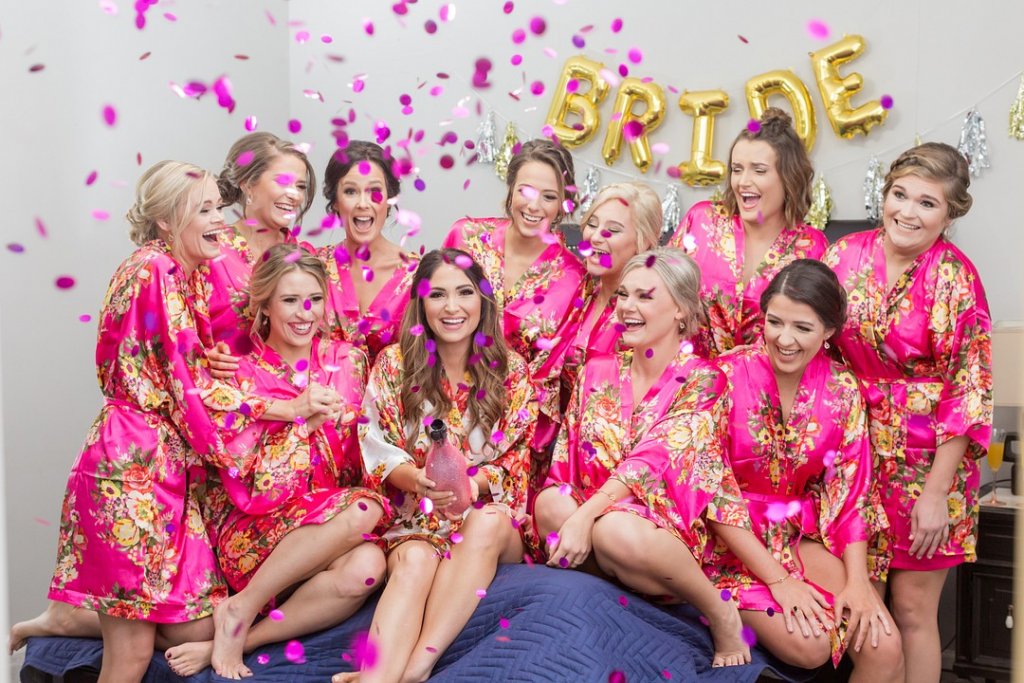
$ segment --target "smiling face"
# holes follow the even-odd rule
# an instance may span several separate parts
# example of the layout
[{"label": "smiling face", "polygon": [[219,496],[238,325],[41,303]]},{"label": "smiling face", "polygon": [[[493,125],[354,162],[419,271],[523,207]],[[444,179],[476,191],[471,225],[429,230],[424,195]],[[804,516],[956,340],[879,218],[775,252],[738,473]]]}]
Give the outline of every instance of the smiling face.
[{"label": "smiling face", "polygon": [[813,308],[807,304],[793,300],[783,294],[775,294],[768,303],[765,315],[764,340],[771,364],[777,377],[793,378],[799,380],[808,364],[835,330],[825,327]]},{"label": "smiling face", "polygon": [[680,324],[686,317],[686,312],[676,303],[663,280],[652,268],[638,267],[626,273],[616,293],[616,314],[619,321],[625,328],[620,339],[625,346],[635,348],[648,348],[667,338],[681,340]]},{"label": "smiling face", "polygon": [[784,225],[785,188],[778,172],[776,153],[769,143],[759,140],[739,139],[733,147],[731,163],[731,190],[734,194],[740,217],[747,226],[767,225],[771,226]]},{"label": "smiling face", "polygon": [[267,345],[286,356],[297,354],[307,355],[314,336],[324,315],[325,301],[324,293],[316,277],[301,270],[291,270],[282,276],[264,309],[269,325],[269,330],[266,340]]},{"label": "smiling face", "polygon": [[634,226],[632,211],[624,200],[612,199],[603,203],[594,210],[582,231],[582,239],[590,243],[593,252],[584,261],[590,275],[616,282],[627,261],[637,254],[637,232]]},{"label": "smiling face", "polygon": [[480,324],[482,303],[480,293],[466,274],[461,268],[448,264],[443,264],[438,267],[430,278],[430,291],[423,300],[424,314],[426,321],[438,344],[468,344]]},{"label": "smiling face", "polygon": [[[376,163],[367,161],[355,165],[339,181],[337,187],[337,198],[333,206],[336,213],[341,220],[348,240],[357,245],[370,245],[380,237],[388,212],[386,179],[383,171]],[[368,171],[364,176],[363,170]]]},{"label": "smiling face", "polygon": [[244,214],[247,222],[258,232],[286,229],[290,227],[305,205],[308,183],[306,167],[301,159],[291,154],[281,154],[274,157],[268,164],[266,169],[255,182],[242,188],[246,198]]},{"label": "smiling face", "polygon": [[[188,274],[202,262],[219,256],[220,250],[217,235],[226,228],[221,210],[221,197],[215,181],[212,176],[207,176],[202,182],[198,182],[190,191],[189,205],[193,207],[190,219],[176,234],[168,235],[170,244],[171,253]],[[163,230],[167,230],[166,226],[162,226]]]},{"label": "smiling face", "polygon": [[895,255],[911,260],[931,247],[951,222],[943,183],[910,174],[896,179],[886,195],[883,206],[883,224],[889,247]]},{"label": "smiling face", "polygon": [[528,161],[520,167],[511,190],[511,218],[513,227],[521,237],[528,239],[538,237],[547,229],[553,227],[553,223],[560,214],[562,198],[557,175],[552,167],[542,161]]}]

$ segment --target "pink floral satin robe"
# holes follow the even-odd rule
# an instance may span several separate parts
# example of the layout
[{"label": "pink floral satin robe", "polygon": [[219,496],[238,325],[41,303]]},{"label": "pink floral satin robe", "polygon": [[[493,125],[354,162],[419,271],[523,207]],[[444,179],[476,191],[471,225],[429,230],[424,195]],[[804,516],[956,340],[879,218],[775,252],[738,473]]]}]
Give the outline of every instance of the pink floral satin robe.
[{"label": "pink floral satin robe", "polygon": [[[729,381],[726,453],[748,509],[754,534],[791,575],[804,578],[797,548],[802,537],[820,542],[839,559],[850,543],[865,542],[885,521],[877,506],[871,504],[872,463],[864,402],[854,374],[819,351],[805,369],[787,421],[783,421],[780,395],[771,362],[763,343],[737,348],[717,360]],[[704,570],[718,588],[730,590],[742,610],[781,610],[768,588],[720,541]],[[832,633],[834,661],[838,662],[844,647],[836,633]],[[832,595],[818,587],[830,601]]]},{"label": "pink floral satin robe", "polygon": [[827,240],[822,232],[808,225],[785,228],[771,245],[749,281],[743,282],[745,231],[740,217],[722,215],[722,205],[704,201],[695,204],[687,213],[668,242],[668,246],[681,248],[696,260],[701,272],[701,296],[705,303],[710,325],[694,341],[698,354],[712,358],[736,346],[756,343],[761,337],[763,329],[763,315],[759,303],[760,296],[781,269],[793,261],[802,258],[821,259],[827,247]]},{"label": "pink floral satin robe", "polygon": [[384,347],[397,341],[403,315],[410,299],[411,284],[419,262],[419,256],[411,254],[405,255],[407,262],[391,273],[375,273],[372,277],[387,277],[387,282],[374,298],[365,314],[361,314],[358,297],[353,281],[352,268],[359,266],[359,258],[349,253],[342,242],[318,250],[317,255],[326,266],[328,275],[327,317],[324,324],[331,338],[350,342],[367,352],[371,365]]},{"label": "pink floral satin robe", "polygon": [[[400,346],[395,344],[383,349],[371,373],[363,405],[366,418],[359,428],[367,486],[390,498],[394,514],[392,525],[382,536],[387,551],[407,540],[421,540],[429,543],[442,553],[447,552],[449,535],[461,526],[461,521],[450,521],[436,511],[426,513],[415,495],[392,487],[386,479],[395,468],[406,463],[422,468],[432,444],[422,419],[418,424],[409,424],[401,400],[401,388],[404,375]],[[510,351],[508,374],[505,382],[507,410],[504,415],[488,434],[479,426],[467,431],[466,414],[470,389],[467,385],[453,388],[442,373],[442,388],[452,400],[452,408],[441,418],[447,424],[450,441],[459,445],[467,460],[486,474],[490,490],[480,490],[481,498],[501,505],[513,520],[520,519],[525,513],[529,474],[530,446],[537,415],[535,396],[523,358]],[[424,415],[434,415],[432,407],[425,401]]]},{"label": "pink floral satin robe", "polygon": [[742,526],[750,524],[732,473],[721,452],[722,396],[726,386],[725,377],[713,364],[690,353],[686,342],[639,404],[634,406],[631,373],[633,350],[592,358],[584,365],[571,398],[555,447],[546,486],[567,486],[579,503],[588,500],[605,481],[614,477],[630,488],[632,496],[609,505],[606,511],[619,510],[635,513],[673,534],[685,544],[698,562],[702,561],[708,540],[707,518]]},{"label": "pink floral satin robe", "polygon": [[357,431],[367,372],[365,353],[346,342],[315,339],[307,366],[300,371],[287,364],[275,350],[256,341],[254,353],[241,360],[236,379],[242,387],[273,399],[287,401],[297,397],[311,381],[337,390],[344,404],[343,415],[337,423],[326,423],[311,434],[305,424],[262,420],[250,425],[241,436],[250,443],[254,456],[246,469],[219,471],[228,502],[218,531],[216,545],[221,568],[232,590],[242,590],[259,567],[288,532],[302,526],[327,522],[359,499],[372,500],[388,511],[388,505],[380,496],[360,486],[362,479],[362,466]]},{"label": "pink floral satin robe", "polygon": [[[544,451],[556,435],[560,421],[559,392],[561,364],[558,358],[551,359],[551,349],[558,345],[557,332],[574,304],[580,284],[587,273],[581,261],[565,247],[561,238],[550,244],[515,283],[506,283],[504,279],[505,261],[505,236],[512,223],[506,218],[484,218],[480,219],[461,219],[454,224],[443,246],[465,250],[480,265],[493,289],[496,303],[502,314],[502,330],[508,345],[527,360],[532,380],[536,388],[540,414],[533,445],[536,451]],[[542,482],[547,463],[534,462],[534,482]]]},{"label": "pink floral satin robe", "polygon": [[[230,347],[232,355],[243,356],[252,351],[251,333],[253,320],[248,311],[250,280],[259,255],[252,252],[237,224],[219,235],[220,251],[219,256],[198,266],[192,276],[192,284],[197,298],[204,301],[197,308],[196,322],[202,339],[208,343],[225,342]],[[286,231],[282,231],[285,243],[300,244]],[[301,243],[306,250],[313,251],[307,243]]]},{"label": "pink floral satin robe", "polygon": [[[964,254],[944,237],[919,256],[888,290],[883,228],[845,236],[830,248],[826,258],[848,293],[848,321],[837,341],[840,351],[863,385],[869,408],[869,427],[875,462],[876,484],[891,524],[887,533],[879,536],[872,553],[876,557],[892,556],[891,569],[931,570],[976,560],[979,472],[977,459],[986,454],[992,423],[991,324],[985,293],[978,272]],[[913,558],[908,554],[911,512],[930,470],[937,446],[957,436],[967,436],[970,442],[947,495],[951,535],[930,560]]]},{"label": "pink floral satin robe", "polygon": [[[227,592],[200,514],[199,499],[205,486],[205,462],[224,467],[244,467],[249,454],[230,436],[264,413],[266,402],[210,379],[203,368],[204,349],[195,328],[186,279],[163,241],[150,241],[122,263],[111,280],[100,315],[96,357],[98,377],[105,401],[71,470],[62,507],[56,570],[48,593],[51,599],[121,618],[176,624],[207,616]],[[215,422],[204,403],[218,407],[219,422]]]}]

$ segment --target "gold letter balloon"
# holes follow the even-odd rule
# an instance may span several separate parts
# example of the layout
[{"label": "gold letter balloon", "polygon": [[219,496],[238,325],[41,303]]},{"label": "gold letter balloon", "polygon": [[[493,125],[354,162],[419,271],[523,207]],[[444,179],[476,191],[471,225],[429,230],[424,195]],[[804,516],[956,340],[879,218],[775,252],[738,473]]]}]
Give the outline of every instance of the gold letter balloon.
[{"label": "gold letter balloon", "polygon": [[859,35],[849,35],[834,44],[814,52],[810,55],[816,78],[829,120],[836,134],[843,138],[850,138],[857,134],[867,135],[870,129],[884,121],[888,113],[878,101],[870,101],[854,109],[850,104],[850,97],[860,91],[863,85],[863,79],[859,73],[851,73],[845,77],[840,75],[839,67],[860,55],[865,47],[865,40]]},{"label": "gold letter balloon", "polygon": [[684,91],[679,100],[679,107],[686,113],[694,117],[694,123],[691,147],[690,159],[678,166],[682,180],[692,186],[702,186],[719,183],[725,176],[725,166],[723,162],[712,159],[714,123],[714,117],[727,108],[729,101],[728,95],[722,90],[693,91]]},{"label": "gold letter balloon", "polygon": [[[602,148],[602,155],[607,165],[612,165],[620,155],[622,142],[625,137],[629,146],[633,162],[641,172],[646,172],[652,162],[650,146],[647,134],[659,126],[665,116],[665,98],[663,88],[652,82],[645,82],[636,78],[630,77],[623,80],[617,94],[612,115]],[[634,113],[634,107],[639,103],[645,107],[640,113]]]},{"label": "gold letter balloon", "polygon": [[[608,82],[599,75],[604,66],[600,63],[580,56],[573,56],[566,61],[552,100],[547,117],[546,124],[552,127],[554,134],[568,147],[578,146],[590,140],[600,127],[600,117],[597,106],[606,97],[609,87]],[[570,126],[566,120],[571,114],[579,117],[581,125]],[[589,86],[583,93],[578,92],[584,82]]]},{"label": "gold letter balloon", "polygon": [[803,82],[791,70],[774,70],[749,79],[745,87],[745,93],[751,117],[759,120],[768,106],[768,97],[772,95],[782,95],[789,101],[794,117],[794,129],[809,153],[812,149],[816,135],[816,120],[810,96]]}]

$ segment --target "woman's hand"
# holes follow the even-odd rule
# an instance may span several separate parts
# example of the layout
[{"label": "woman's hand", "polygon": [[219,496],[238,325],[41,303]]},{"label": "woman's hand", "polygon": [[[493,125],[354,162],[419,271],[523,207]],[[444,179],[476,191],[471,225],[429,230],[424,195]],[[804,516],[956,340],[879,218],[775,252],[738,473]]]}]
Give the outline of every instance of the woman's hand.
[{"label": "woman's hand", "polygon": [[230,348],[224,341],[216,342],[215,346],[206,350],[205,355],[209,366],[210,374],[214,379],[227,380],[233,379],[239,367],[239,358],[230,354]]},{"label": "woman's hand", "polygon": [[864,575],[859,577],[852,577],[848,579],[842,591],[835,597],[834,610],[837,621],[842,619],[844,611],[848,611],[847,631],[848,641],[856,652],[860,651],[869,633],[872,647],[878,647],[881,632],[892,635],[889,615],[881,599],[872,586],[868,576]]},{"label": "woman's hand", "polygon": [[559,531],[556,539],[548,544],[548,551],[549,559],[547,563],[551,567],[572,568],[582,564],[590,554],[592,547],[592,532],[594,524],[594,518],[577,509],[563,524]]},{"label": "woman's hand", "polygon": [[828,629],[834,628],[834,624],[825,611],[830,607],[827,601],[819,591],[809,584],[791,576],[782,582],[768,585],[773,597],[781,607],[787,631],[793,634],[795,627],[799,628],[804,637],[821,637],[821,625]]},{"label": "woman's hand", "polygon": [[440,491],[436,489],[436,483],[427,477],[423,468],[416,468],[413,480],[414,486],[414,493],[421,499],[428,498],[432,501],[434,508],[442,510],[447,506],[454,502],[455,497],[453,491]]},{"label": "woman's hand", "polygon": [[329,415],[333,413],[340,413],[342,406],[341,397],[335,390],[313,382],[296,398],[291,400],[296,416],[308,420],[315,415],[322,413]]},{"label": "woman's hand", "polygon": [[937,549],[949,539],[950,525],[947,497],[943,494],[933,494],[926,489],[918,498],[913,507],[911,514],[911,528],[910,539],[912,543],[909,551],[910,555],[920,559],[926,556],[930,559]]}]

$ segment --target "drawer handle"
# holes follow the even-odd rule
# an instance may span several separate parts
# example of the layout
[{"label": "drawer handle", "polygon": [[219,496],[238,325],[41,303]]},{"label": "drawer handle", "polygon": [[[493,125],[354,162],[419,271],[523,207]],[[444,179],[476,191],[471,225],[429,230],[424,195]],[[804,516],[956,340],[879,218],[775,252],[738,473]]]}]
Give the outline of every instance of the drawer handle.
[{"label": "drawer handle", "polygon": [[1013,606],[1011,603],[1008,607],[1007,615],[1004,622],[1007,629],[1013,629],[1014,624],[1013,613]]}]

